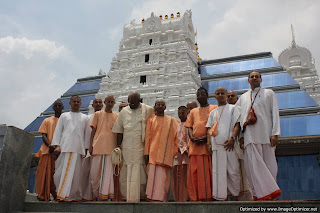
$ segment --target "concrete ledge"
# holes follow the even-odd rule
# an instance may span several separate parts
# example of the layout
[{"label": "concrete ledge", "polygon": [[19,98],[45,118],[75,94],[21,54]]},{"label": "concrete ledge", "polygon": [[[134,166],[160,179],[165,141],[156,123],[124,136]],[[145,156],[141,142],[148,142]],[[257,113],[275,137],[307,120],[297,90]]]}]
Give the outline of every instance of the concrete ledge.
[{"label": "concrete ledge", "polygon": [[251,201],[243,202],[245,201],[221,202],[191,202],[181,203],[175,202],[159,203],[139,202],[141,203],[111,202],[73,202],[69,203],[63,202],[25,202],[24,212],[97,212],[120,213],[164,213],[194,213],[203,212],[201,213],[210,212],[226,212],[230,213],[237,212],[257,212],[262,211],[264,207],[266,213],[268,208],[317,208],[317,212],[320,208],[320,201],[299,201],[275,201],[255,202]]}]

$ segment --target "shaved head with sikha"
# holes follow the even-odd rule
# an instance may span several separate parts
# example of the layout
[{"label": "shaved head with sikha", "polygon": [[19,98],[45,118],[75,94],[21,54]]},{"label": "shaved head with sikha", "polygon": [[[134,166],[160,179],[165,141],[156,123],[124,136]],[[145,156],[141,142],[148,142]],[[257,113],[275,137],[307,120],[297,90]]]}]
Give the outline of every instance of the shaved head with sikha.
[{"label": "shaved head with sikha", "polygon": [[190,101],[192,102],[188,102],[187,105],[187,111],[188,109],[187,113],[189,114],[192,109],[198,107],[198,106],[196,101]]},{"label": "shaved head with sikha", "polygon": [[238,98],[238,96],[236,92],[232,90],[230,90],[227,94],[227,101],[228,103],[233,105],[234,104],[237,102]]}]

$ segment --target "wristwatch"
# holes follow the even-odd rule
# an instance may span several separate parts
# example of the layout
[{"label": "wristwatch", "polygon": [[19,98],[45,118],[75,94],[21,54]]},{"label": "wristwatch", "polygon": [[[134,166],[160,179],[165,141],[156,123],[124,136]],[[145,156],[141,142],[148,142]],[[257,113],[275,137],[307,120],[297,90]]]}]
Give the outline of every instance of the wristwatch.
[{"label": "wristwatch", "polygon": [[236,138],[232,136],[231,138],[230,136],[231,139],[236,140]]}]

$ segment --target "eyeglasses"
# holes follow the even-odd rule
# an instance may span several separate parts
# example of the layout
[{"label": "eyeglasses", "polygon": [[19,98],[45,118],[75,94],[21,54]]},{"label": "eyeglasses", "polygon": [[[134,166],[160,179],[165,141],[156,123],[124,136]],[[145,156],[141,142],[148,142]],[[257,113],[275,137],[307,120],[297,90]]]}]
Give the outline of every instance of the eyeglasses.
[{"label": "eyeglasses", "polygon": [[110,104],[115,103],[114,101],[105,101],[105,102]]},{"label": "eyeglasses", "polygon": [[167,106],[165,104],[161,104],[158,103],[154,105],[160,107],[163,106]]},{"label": "eyeglasses", "polygon": [[226,97],[230,98],[231,97],[235,97],[235,95],[229,95]]},{"label": "eyeglasses", "polygon": [[260,75],[251,75],[250,77],[251,79],[256,78],[257,79],[261,77]]}]

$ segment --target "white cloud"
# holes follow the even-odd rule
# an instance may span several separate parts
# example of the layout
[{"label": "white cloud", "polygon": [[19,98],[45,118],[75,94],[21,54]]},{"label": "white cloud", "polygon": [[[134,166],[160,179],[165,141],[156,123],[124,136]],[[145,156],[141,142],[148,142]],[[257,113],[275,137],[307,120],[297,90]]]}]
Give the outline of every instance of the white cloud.
[{"label": "white cloud", "polygon": [[62,59],[66,56],[68,52],[64,46],[55,44],[55,42],[43,39],[41,40],[32,40],[25,38],[15,38],[8,36],[9,37],[0,38],[0,71],[1,75],[0,82],[0,98],[1,102],[0,107],[0,123],[5,123],[8,125],[14,125],[22,129],[44,110],[48,107],[48,103],[51,103],[56,98],[60,96],[65,88],[60,88],[59,83],[54,80],[57,73],[51,69],[51,65],[57,60]]},{"label": "white cloud", "polygon": [[[317,63],[316,67],[320,72],[320,51],[317,39],[320,35],[320,29],[316,22],[320,17],[319,11],[320,9],[320,3],[313,1],[259,1],[243,0],[236,1],[222,13],[221,19],[215,19],[213,14],[208,13],[208,20],[213,20],[212,23],[208,22],[200,22],[198,27],[198,40],[200,56],[204,59],[213,59],[253,53],[271,51],[276,60],[279,53],[290,45],[291,41],[291,36],[290,27],[292,23],[295,27],[296,39],[297,44],[308,48],[312,53]],[[204,19],[203,14],[200,19]]]}]

